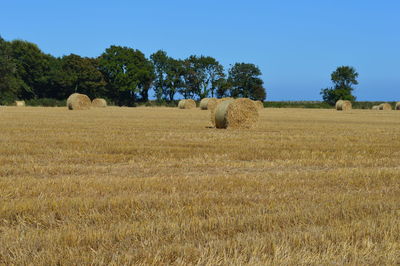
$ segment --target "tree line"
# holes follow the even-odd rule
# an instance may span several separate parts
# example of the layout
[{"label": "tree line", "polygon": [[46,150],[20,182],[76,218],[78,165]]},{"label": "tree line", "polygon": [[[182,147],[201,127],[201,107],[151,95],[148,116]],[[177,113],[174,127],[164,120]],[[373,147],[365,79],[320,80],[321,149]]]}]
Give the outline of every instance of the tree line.
[{"label": "tree line", "polygon": [[[7,41],[0,37],[0,104],[8,104],[18,99],[25,100],[48,98],[62,100],[66,99],[70,94],[77,92],[85,94],[92,98],[100,97],[105,98],[114,104],[130,106],[137,102],[147,102],[151,96],[160,102],[168,102],[173,101],[180,95],[186,98],[200,99],[206,97],[246,97],[256,100],[266,100],[266,93],[263,81],[260,77],[262,73],[256,65],[249,63],[235,63],[226,72],[222,65],[213,57],[192,55],[185,59],[176,59],[169,56],[165,51],[161,50],[154,53],[148,58],[139,50],[128,47],[112,45],[96,58],[84,57],[74,54],[58,57],[44,53],[36,44],[21,40]],[[155,95],[148,95],[152,88]]]}]

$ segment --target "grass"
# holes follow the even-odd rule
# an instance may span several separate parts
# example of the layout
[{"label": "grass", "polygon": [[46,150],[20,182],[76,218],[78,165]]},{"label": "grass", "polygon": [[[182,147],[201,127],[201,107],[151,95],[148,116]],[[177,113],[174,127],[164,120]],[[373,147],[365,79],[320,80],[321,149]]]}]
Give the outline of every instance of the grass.
[{"label": "grass", "polygon": [[231,264],[336,264],[379,265],[400,263],[400,136],[400,112],[361,110],[342,112],[326,109],[266,109],[261,111],[259,127],[251,130],[220,130],[209,128],[209,111],[168,108],[111,108],[82,111],[69,111],[64,108],[0,107],[0,264],[68,265],[73,264],[178,264],[226,265]]}]

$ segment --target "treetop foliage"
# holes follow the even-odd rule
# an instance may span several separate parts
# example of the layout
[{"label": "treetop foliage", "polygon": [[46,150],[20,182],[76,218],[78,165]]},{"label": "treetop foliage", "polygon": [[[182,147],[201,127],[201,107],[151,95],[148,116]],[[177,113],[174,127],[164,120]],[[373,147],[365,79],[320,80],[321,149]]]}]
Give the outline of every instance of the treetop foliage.
[{"label": "treetop foliage", "polygon": [[352,93],[354,89],[354,85],[357,85],[358,83],[357,79],[359,75],[356,70],[356,69],[350,66],[341,66],[336,69],[331,75],[331,80],[334,86],[330,88],[326,88],[321,90],[321,94],[324,101],[325,102],[331,105],[335,105],[338,100],[344,100],[355,101],[356,97]]},{"label": "treetop foliage", "polygon": [[164,51],[160,50],[152,54],[149,59],[139,50],[127,47],[112,45],[96,58],[83,57],[73,54],[57,57],[43,53],[36,44],[22,40],[6,41],[0,37],[0,104],[8,104],[18,99],[25,100],[32,100],[44,98],[59,100],[64,100],[71,94],[75,92],[87,94],[90,98],[101,97],[105,98],[117,105],[133,105],[139,101],[148,102],[150,89],[154,89],[154,95],[159,102],[168,101],[173,101],[178,93],[187,98],[200,99],[206,97],[224,96],[241,97],[249,97],[256,100],[265,100],[266,96],[259,68],[252,64],[237,63],[226,72],[221,64],[213,57],[192,55],[185,59],[176,59],[171,57]]}]

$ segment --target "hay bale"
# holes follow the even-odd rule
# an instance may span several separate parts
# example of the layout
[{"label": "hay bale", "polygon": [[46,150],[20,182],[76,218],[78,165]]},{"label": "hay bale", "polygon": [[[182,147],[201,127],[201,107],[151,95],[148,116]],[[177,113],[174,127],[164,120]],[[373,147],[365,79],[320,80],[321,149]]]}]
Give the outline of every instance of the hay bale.
[{"label": "hay bale", "polygon": [[19,107],[23,107],[26,106],[25,101],[15,101],[15,106]]},{"label": "hay bale", "polygon": [[252,100],[245,98],[239,98],[241,99],[223,101],[218,104],[215,111],[215,124],[216,128],[249,128],[253,127],[256,123],[258,119],[258,111],[255,105]]},{"label": "hay bale", "polygon": [[352,103],[350,101],[346,100],[340,100],[336,102],[336,110],[341,111],[347,111],[352,109]]},{"label": "hay bale", "polygon": [[90,99],[87,95],[76,93],[74,93],[70,95],[67,100],[67,106],[69,110],[85,110],[90,109],[91,105],[91,101]]},{"label": "hay bale", "polygon": [[379,106],[377,105],[376,105],[372,107],[372,110],[379,110]]},{"label": "hay bale", "polygon": [[400,102],[397,102],[395,106],[395,110],[400,110]]},{"label": "hay bale", "polygon": [[258,101],[253,101],[257,109],[260,110],[264,109],[264,105],[262,101],[256,100]]},{"label": "hay bale", "polygon": [[379,110],[392,110],[392,106],[388,103],[383,103],[379,105]]},{"label": "hay bale", "polygon": [[196,102],[192,99],[182,99],[184,100],[180,100],[178,104],[178,108],[181,109],[189,109],[196,108]]},{"label": "hay bale", "polygon": [[210,110],[210,107],[215,106],[217,101],[217,99],[215,98],[204,98],[200,101],[200,105],[199,106],[201,110]]},{"label": "hay bale", "polygon": [[217,99],[215,98],[210,98],[208,101],[207,106],[207,110],[209,110],[213,108],[215,108],[215,107],[217,103]]},{"label": "hay bale", "polygon": [[102,108],[107,107],[107,103],[105,99],[101,98],[95,98],[92,102],[92,106],[95,107]]},{"label": "hay bale", "polygon": [[212,105],[215,101],[216,103],[216,98],[203,98],[200,102],[199,106],[201,110],[208,110],[209,108],[209,104],[211,103]]},{"label": "hay bale", "polygon": [[210,119],[213,126],[215,126],[215,111],[219,103],[229,100],[233,100],[233,98],[226,97],[228,98],[222,98],[213,100],[208,102],[208,108],[210,111]]}]

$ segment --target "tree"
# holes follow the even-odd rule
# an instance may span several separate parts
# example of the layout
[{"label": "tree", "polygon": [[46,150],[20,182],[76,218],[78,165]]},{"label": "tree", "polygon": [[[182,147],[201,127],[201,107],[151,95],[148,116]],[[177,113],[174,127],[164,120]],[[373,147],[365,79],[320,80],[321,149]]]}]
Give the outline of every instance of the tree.
[{"label": "tree", "polygon": [[139,81],[138,87],[141,98],[141,101],[146,102],[148,101],[148,92],[151,87],[153,82],[155,78],[154,67],[153,63],[145,58],[140,58],[140,65],[138,65],[138,68],[137,77]]},{"label": "tree", "polygon": [[105,97],[106,95],[105,87],[106,83],[102,74],[99,70],[98,61],[97,59],[89,58],[84,58],[74,54],[70,54],[70,55],[62,57],[60,61],[60,67],[59,71],[61,72],[57,77],[58,84],[62,87],[66,97],[71,94],[75,92],[83,93],[87,95],[91,98],[100,97]]},{"label": "tree", "polygon": [[17,98],[18,91],[18,87],[17,80],[15,76],[16,72],[16,65],[14,61],[11,56],[11,51],[10,44],[0,37],[0,104],[8,104]]},{"label": "tree", "polygon": [[107,94],[117,105],[125,105],[132,106],[137,99],[137,93],[141,94],[143,100],[147,100],[149,88],[153,78],[153,66],[145,57],[141,51],[126,47],[116,46],[110,46],[99,58],[99,67],[104,76],[107,83]]},{"label": "tree", "polygon": [[200,57],[200,68],[201,66],[203,73],[204,71],[204,78],[205,78],[201,83],[203,88],[202,89],[200,97],[201,98],[207,97],[210,92],[211,92],[211,97],[214,97],[216,90],[221,84],[221,83],[224,79],[225,76],[223,67],[215,58],[211,57],[202,57],[204,56]]},{"label": "tree", "polygon": [[155,76],[154,85],[155,95],[158,102],[161,102],[163,95],[166,94],[166,79],[168,67],[169,57],[168,57],[166,52],[161,50],[160,50],[151,55],[150,58],[154,66]]},{"label": "tree", "polygon": [[168,98],[169,102],[174,100],[174,96],[178,91],[178,90],[182,92],[182,90],[184,87],[184,82],[183,77],[185,73],[185,70],[183,61],[181,60],[174,59],[169,57],[167,62],[166,75],[165,85],[166,87],[165,94],[165,98],[169,97]]},{"label": "tree", "polygon": [[228,81],[226,78],[220,78],[216,83],[216,96],[217,98],[221,98],[230,96],[230,93],[232,86]]},{"label": "tree", "polygon": [[250,98],[254,100],[265,100],[266,96],[265,88],[263,86],[263,79],[259,78],[262,74],[258,67],[253,64],[243,63],[237,63],[229,69],[228,74],[228,83],[230,86],[230,95],[233,97],[241,97]]},{"label": "tree", "polygon": [[193,55],[184,60],[184,73],[183,77],[186,85],[182,88],[181,93],[186,97],[184,98],[198,96],[200,99],[208,96],[211,91],[211,96],[214,97],[215,92],[221,80],[225,76],[223,67],[215,58],[207,56],[202,56],[198,57]]},{"label": "tree", "polygon": [[321,94],[324,101],[329,104],[334,105],[339,100],[344,100],[355,101],[356,97],[352,95],[353,90],[354,90],[353,86],[358,84],[357,79],[359,75],[355,69],[355,68],[348,66],[341,66],[336,69],[331,75],[331,80],[335,86],[332,88],[326,88],[321,90]]},{"label": "tree", "polygon": [[191,55],[191,56],[183,61],[184,72],[183,74],[184,86],[180,89],[180,93],[186,98],[194,98],[196,94],[201,98],[202,94],[206,93],[201,91],[203,81],[205,81],[206,77],[202,67],[201,59],[195,55]]},{"label": "tree", "polygon": [[10,43],[11,51],[11,55],[16,65],[16,76],[18,80],[18,97],[22,99],[28,99],[42,97],[41,89],[47,86],[50,69],[50,62],[53,57],[45,54],[40,50],[36,44],[20,40],[15,40]]}]

